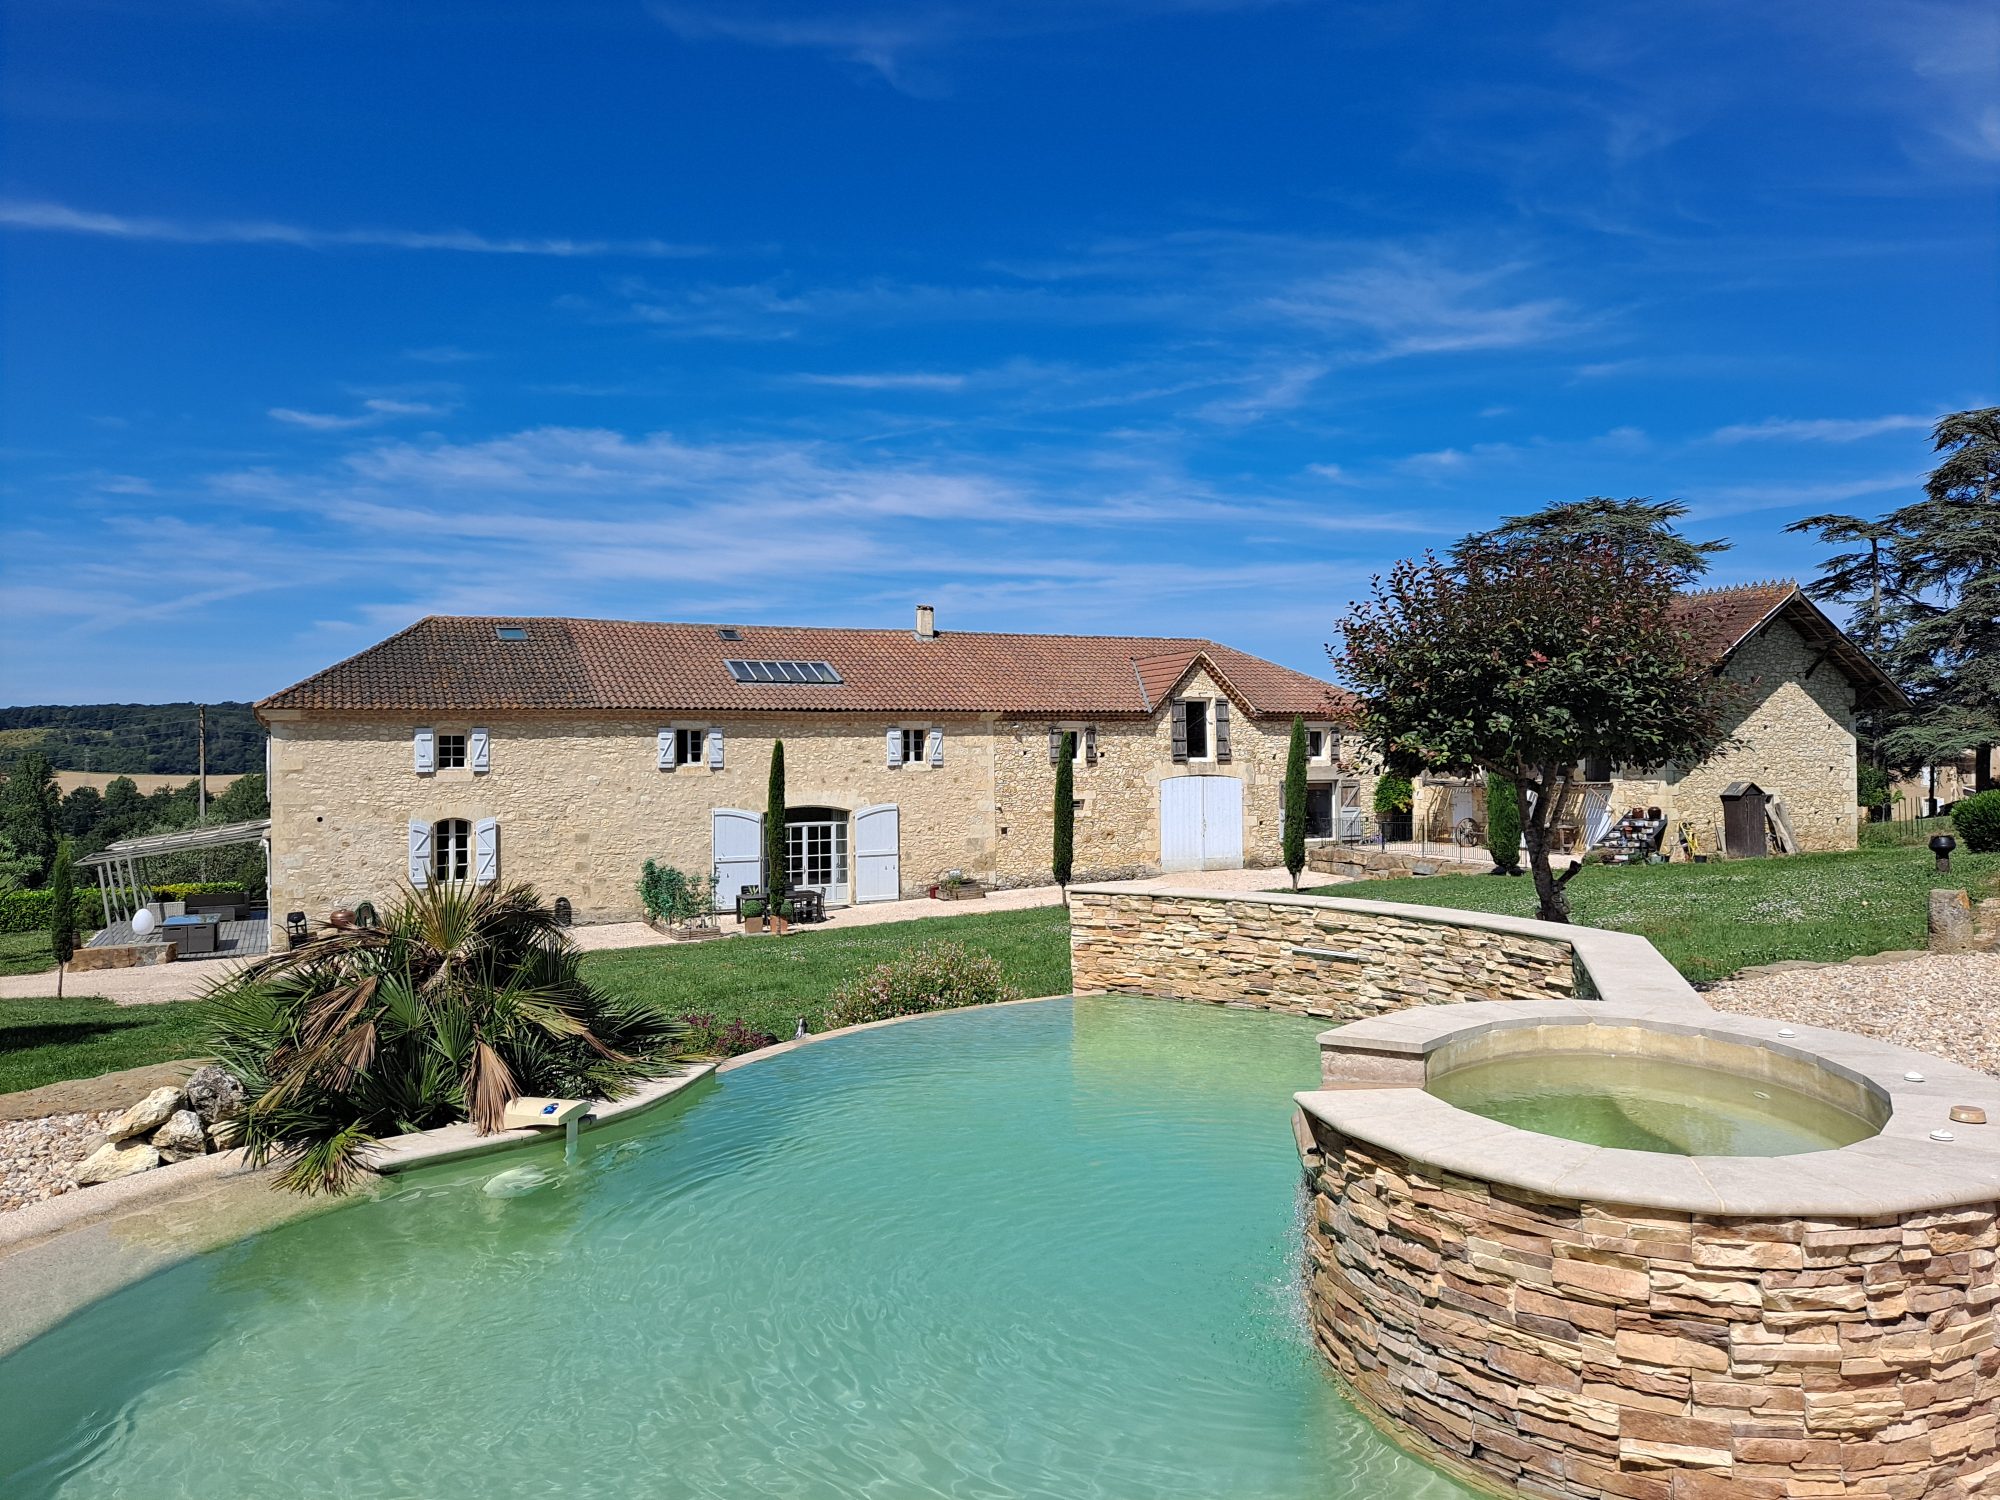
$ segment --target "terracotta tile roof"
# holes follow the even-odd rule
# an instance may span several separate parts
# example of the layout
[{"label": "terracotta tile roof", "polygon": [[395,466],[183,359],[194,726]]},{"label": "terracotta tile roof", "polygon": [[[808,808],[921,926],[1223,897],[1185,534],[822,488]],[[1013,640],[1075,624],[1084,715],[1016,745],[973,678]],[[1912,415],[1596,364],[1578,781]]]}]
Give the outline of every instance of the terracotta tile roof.
[{"label": "terracotta tile roof", "polygon": [[1696,643],[1719,669],[1767,621],[1782,614],[1800,634],[1855,685],[1860,707],[1881,704],[1907,708],[1910,703],[1902,687],[1853,640],[1838,628],[1792,580],[1772,581],[1682,594],[1676,601],[1675,615],[1690,631]]},{"label": "terracotta tile roof", "polygon": [[1685,593],[1676,598],[1673,614],[1678,622],[1688,628],[1698,646],[1719,665],[1754,631],[1801,592],[1795,582],[1781,580]]},{"label": "terracotta tile roof", "polygon": [[[1194,664],[1203,662],[1242,711],[1258,717],[1325,714],[1341,694],[1326,682],[1206,640],[1190,638],[1028,635],[942,631],[924,640],[907,631],[741,626],[741,640],[723,640],[717,625],[576,619],[434,616],[257,704],[262,709],[374,712],[607,711],[733,711],[988,712],[1027,717],[1144,716],[1153,712]],[[738,683],[724,665],[729,659],[826,661],[842,676],[840,684]],[[501,626],[522,628],[525,640],[500,639]]]}]

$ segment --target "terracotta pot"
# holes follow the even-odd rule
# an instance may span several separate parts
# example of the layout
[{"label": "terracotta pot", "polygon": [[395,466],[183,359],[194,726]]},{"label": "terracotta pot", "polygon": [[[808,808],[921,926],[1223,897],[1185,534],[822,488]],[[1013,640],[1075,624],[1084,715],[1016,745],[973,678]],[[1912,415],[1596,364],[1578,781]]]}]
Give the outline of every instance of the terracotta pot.
[{"label": "terracotta pot", "polygon": [[744,931],[751,933],[762,933],[767,919],[762,915],[744,917],[742,924]]},{"label": "terracotta pot", "polygon": [[783,935],[789,932],[790,924],[789,919],[782,916],[774,916],[770,919],[772,930],[775,934]]}]

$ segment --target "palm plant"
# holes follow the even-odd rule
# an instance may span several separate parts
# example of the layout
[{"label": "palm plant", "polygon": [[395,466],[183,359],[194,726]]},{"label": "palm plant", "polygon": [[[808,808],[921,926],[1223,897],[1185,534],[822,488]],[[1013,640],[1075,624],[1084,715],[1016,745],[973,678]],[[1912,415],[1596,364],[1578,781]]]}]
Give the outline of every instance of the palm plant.
[{"label": "palm plant", "polygon": [[498,1130],[508,1101],[526,1095],[616,1099],[676,1060],[686,1027],[649,1005],[608,996],[581,976],[576,950],[531,888],[443,884],[402,894],[376,925],[336,931],[292,951],[272,954],[221,985],[209,997],[216,1055],[243,1078],[254,1099],[242,1117],[243,1142],[252,1163],[289,1159],[279,1184],[303,1192],[343,1192],[363,1175],[365,1150],[380,1137],[469,1119],[482,1134]]}]

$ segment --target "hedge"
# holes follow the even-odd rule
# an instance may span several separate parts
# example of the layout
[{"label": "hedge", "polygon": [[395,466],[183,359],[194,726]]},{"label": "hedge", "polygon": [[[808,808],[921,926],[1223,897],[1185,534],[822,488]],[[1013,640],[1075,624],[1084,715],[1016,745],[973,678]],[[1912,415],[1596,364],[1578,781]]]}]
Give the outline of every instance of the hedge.
[{"label": "hedge", "polygon": [[[0,933],[22,933],[46,931],[52,914],[52,893],[46,890],[13,890],[0,895]],[[156,900],[184,900],[190,895],[220,893],[242,894],[241,884],[226,882],[183,882],[155,886],[153,892]],[[78,922],[83,929],[94,932],[102,925],[103,903],[97,886],[87,885],[75,890],[74,899]],[[115,892],[129,900],[129,893]]]}]

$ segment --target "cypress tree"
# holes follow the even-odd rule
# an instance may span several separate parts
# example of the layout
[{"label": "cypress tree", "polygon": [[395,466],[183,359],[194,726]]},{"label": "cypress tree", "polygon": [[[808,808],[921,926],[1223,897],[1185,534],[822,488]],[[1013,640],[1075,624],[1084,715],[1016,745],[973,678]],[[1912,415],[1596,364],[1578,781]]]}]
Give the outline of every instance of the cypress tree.
[{"label": "cypress tree", "polygon": [[64,837],[57,844],[51,877],[51,913],[49,927],[50,945],[58,966],[58,998],[62,997],[65,968],[77,948],[78,926],[75,907],[75,893],[72,869],[72,844]]},{"label": "cypress tree", "polygon": [[1306,864],[1307,772],[1307,732],[1302,718],[1296,715],[1292,722],[1283,794],[1282,854],[1294,890],[1298,889],[1300,874]]},{"label": "cypress tree", "polygon": [[1074,806],[1074,762],[1076,739],[1075,732],[1065,732],[1061,738],[1055,785],[1053,812],[1053,874],[1067,901],[1066,889],[1073,872],[1075,811]]},{"label": "cypress tree", "polygon": [[771,756],[764,828],[764,859],[767,915],[778,916],[778,904],[788,892],[788,850],[784,747],[782,740],[774,742]]},{"label": "cypress tree", "polygon": [[1519,874],[1522,825],[1517,786],[1512,780],[1490,771],[1486,778],[1486,843],[1495,865],[1494,873]]}]

